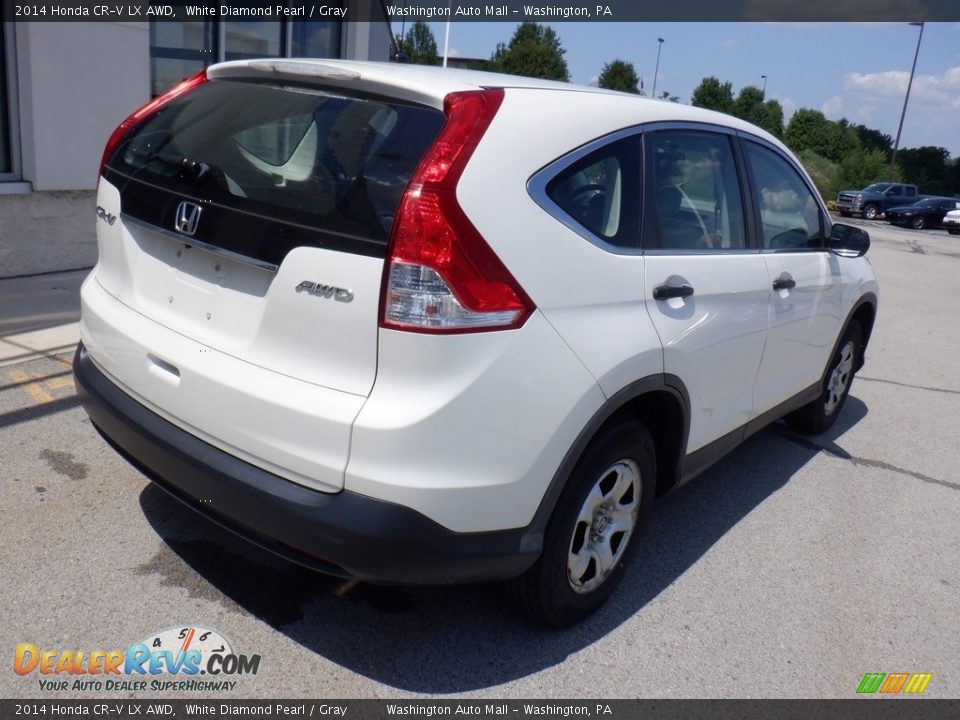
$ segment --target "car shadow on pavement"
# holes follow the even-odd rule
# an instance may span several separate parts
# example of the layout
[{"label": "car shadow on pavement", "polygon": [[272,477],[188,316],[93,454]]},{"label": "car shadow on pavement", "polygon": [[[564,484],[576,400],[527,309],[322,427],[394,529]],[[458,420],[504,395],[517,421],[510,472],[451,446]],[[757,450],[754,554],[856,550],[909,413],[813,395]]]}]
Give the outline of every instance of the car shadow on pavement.
[{"label": "car shadow on pavement", "polygon": [[281,560],[243,541],[196,514],[182,512],[182,505],[151,484],[141,493],[140,501],[145,517],[166,544],[157,556],[134,572],[161,576],[161,583],[185,588],[192,596],[219,603],[229,610],[252,614],[303,647],[347,669],[381,683],[413,693],[460,693],[488,688],[548,669],[617,629],[690,569],[716,542],[793,477],[822,447],[835,448],[837,439],[867,414],[866,404],[851,395],[833,429],[812,440],[793,435],[780,424],[762,431],[697,479],[656,501],[651,526],[628,574],[610,602],[595,615],[574,628],[558,631],[531,624],[511,609],[495,585],[402,588],[359,585],[340,597],[335,592],[342,583]]}]

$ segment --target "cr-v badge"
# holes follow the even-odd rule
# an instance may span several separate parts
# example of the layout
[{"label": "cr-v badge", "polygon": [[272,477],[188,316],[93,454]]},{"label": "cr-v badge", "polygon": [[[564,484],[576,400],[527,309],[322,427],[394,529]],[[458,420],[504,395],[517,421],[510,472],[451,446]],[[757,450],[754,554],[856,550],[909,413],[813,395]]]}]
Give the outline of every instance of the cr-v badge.
[{"label": "cr-v badge", "polygon": [[351,290],[322,284],[309,281],[303,281],[295,288],[297,292],[306,292],[312,295],[325,298],[331,298],[341,302],[350,302],[354,299],[354,294]]},{"label": "cr-v badge", "polygon": [[109,213],[101,206],[96,206],[96,213],[97,217],[105,221],[108,225],[112,226],[116,220],[116,215]]},{"label": "cr-v badge", "polygon": [[198,205],[187,201],[182,201],[178,206],[175,219],[175,229],[182,234],[192,236],[195,234],[199,221],[202,208]]}]

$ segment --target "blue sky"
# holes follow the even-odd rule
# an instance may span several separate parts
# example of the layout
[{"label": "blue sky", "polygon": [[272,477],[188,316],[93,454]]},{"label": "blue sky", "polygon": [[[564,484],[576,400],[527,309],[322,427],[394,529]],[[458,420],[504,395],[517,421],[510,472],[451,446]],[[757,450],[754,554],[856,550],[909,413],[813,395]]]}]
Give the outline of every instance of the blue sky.
[{"label": "blue sky", "polygon": [[[604,63],[618,57],[633,63],[648,92],[652,88],[658,37],[664,38],[656,90],[679,95],[682,102],[689,102],[691,93],[704,76],[714,75],[733,84],[735,93],[746,84],[762,85],[761,75],[767,75],[767,97],[779,100],[788,116],[799,107],[821,109],[831,120],[843,117],[895,136],[920,28],[898,23],[549,23],[560,36],[573,82],[585,84],[595,81]],[[960,23],[926,23],[900,147],[933,145],[946,147],[954,157],[960,156]],[[450,40],[451,55],[488,58],[499,41],[508,41],[516,25],[510,23],[452,22]],[[442,53],[445,23],[429,23]],[[399,36],[401,23],[394,23],[394,30]]]}]

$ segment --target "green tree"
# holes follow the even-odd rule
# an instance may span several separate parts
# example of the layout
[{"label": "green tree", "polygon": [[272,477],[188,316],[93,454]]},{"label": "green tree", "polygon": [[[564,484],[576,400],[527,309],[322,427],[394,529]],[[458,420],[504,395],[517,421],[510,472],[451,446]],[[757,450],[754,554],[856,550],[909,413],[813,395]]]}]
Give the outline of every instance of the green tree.
[{"label": "green tree", "polygon": [[777,100],[774,99],[764,102],[765,120],[762,127],[775,136],[779,138],[783,138],[784,132],[784,115],[782,106]]},{"label": "green tree", "polygon": [[733,114],[741,119],[759,126],[763,127],[766,120],[766,110],[764,106],[764,97],[760,88],[753,86],[745,86],[739,92],[733,106]]},{"label": "green tree", "polygon": [[900,172],[898,167],[891,171],[886,153],[880,149],[854,151],[845,156],[839,165],[836,183],[838,190],[849,188],[863,188],[874,182],[883,181],[895,181],[900,180]]},{"label": "green tree", "polygon": [[867,127],[861,124],[852,126],[857,134],[861,145],[866,150],[872,150],[879,149],[886,153],[888,157],[892,150],[893,141],[890,135],[885,134],[878,130]]},{"label": "green tree", "polygon": [[569,81],[569,72],[564,56],[565,52],[558,37],[553,29],[536,23],[526,22],[519,25],[508,44],[499,43],[491,57],[488,70],[518,75],[565,81]]},{"label": "green tree", "polygon": [[824,201],[834,200],[840,188],[837,179],[839,168],[838,164],[806,148],[797,153],[798,158],[804,166],[817,188]]},{"label": "green tree", "polygon": [[661,91],[658,99],[662,100],[666,100],[670,102],[679,103],[680,97],[676,95],[672,95],[669,91]]},{"label": "green tree", "polygon": [[952,168],[948,166],[949,151],[941,147],[926,146],[918,148],[899,149],[897,156],[897,163],[902,168],[905,182],[916,184],[923,193],[940,195],[954,192]]},{"label": "green tree", "polygon": [[861,150],[861,146],[858,134],[846,119],[842,119],[830,123],[828,134],[828,149],[827,156],[836,162],[842,162],[851,154],[857,153]]},{"label": "green tree", "polygon": [[799,153],[805,150],[810,150],[817,154],[825,157],[829,142],[829,122],[822,112],[806,108],[802,108],[797,110],[791,118],[785,130],[785,140],[787,144],[794,152]]},{"label": "green tree", "polygon": [[822,112],[803,107],[793,115],[785,130],[785,142],[795,152],[810,150],[839,164],[847,155],[860,150],[859,139],[856,132],[845,119],[835,123],[827,119]]},{"label": "green tree", "polygon": [[425,65],[439,65],[440,61],[435,37],[427,24],[421,21],[417,21],[410,28],[404,38],[399,41],[399,48],[409,63]]},{"label": "green tree", "polygon": [[599,76],[598,85],[602,88],[637,94],[641,94],[638,86],[640,81],[633,64],[620,59],[616,59],[604,65]]},{"label": "green tree", "polygon": [[693,92],[691,99],[694,106],[732,114],[734,107],[734,100],[731,82],[721,82],[718,78],[711,76],[703,78]]}]

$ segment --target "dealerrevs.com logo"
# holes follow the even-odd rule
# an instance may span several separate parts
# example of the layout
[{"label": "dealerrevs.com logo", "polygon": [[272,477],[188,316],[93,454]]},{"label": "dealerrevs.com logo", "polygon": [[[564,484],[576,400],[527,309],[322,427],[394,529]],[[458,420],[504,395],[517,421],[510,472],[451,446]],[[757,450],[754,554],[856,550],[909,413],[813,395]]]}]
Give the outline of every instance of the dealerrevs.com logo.
[{"label": "dealerrevs.com logo", "polygon": [[231,691],[237,686],[234,677],[256,675],[260,669],[261,655],[236,654],[231,642],[215,630],[194,625],[168,629],[155,633],[123,650],[73,650],[43,649],[32,643],[19,643],[14,651],[14,673],[23,676],[38,675],[39,688],[43,691],[205,691]]}]

